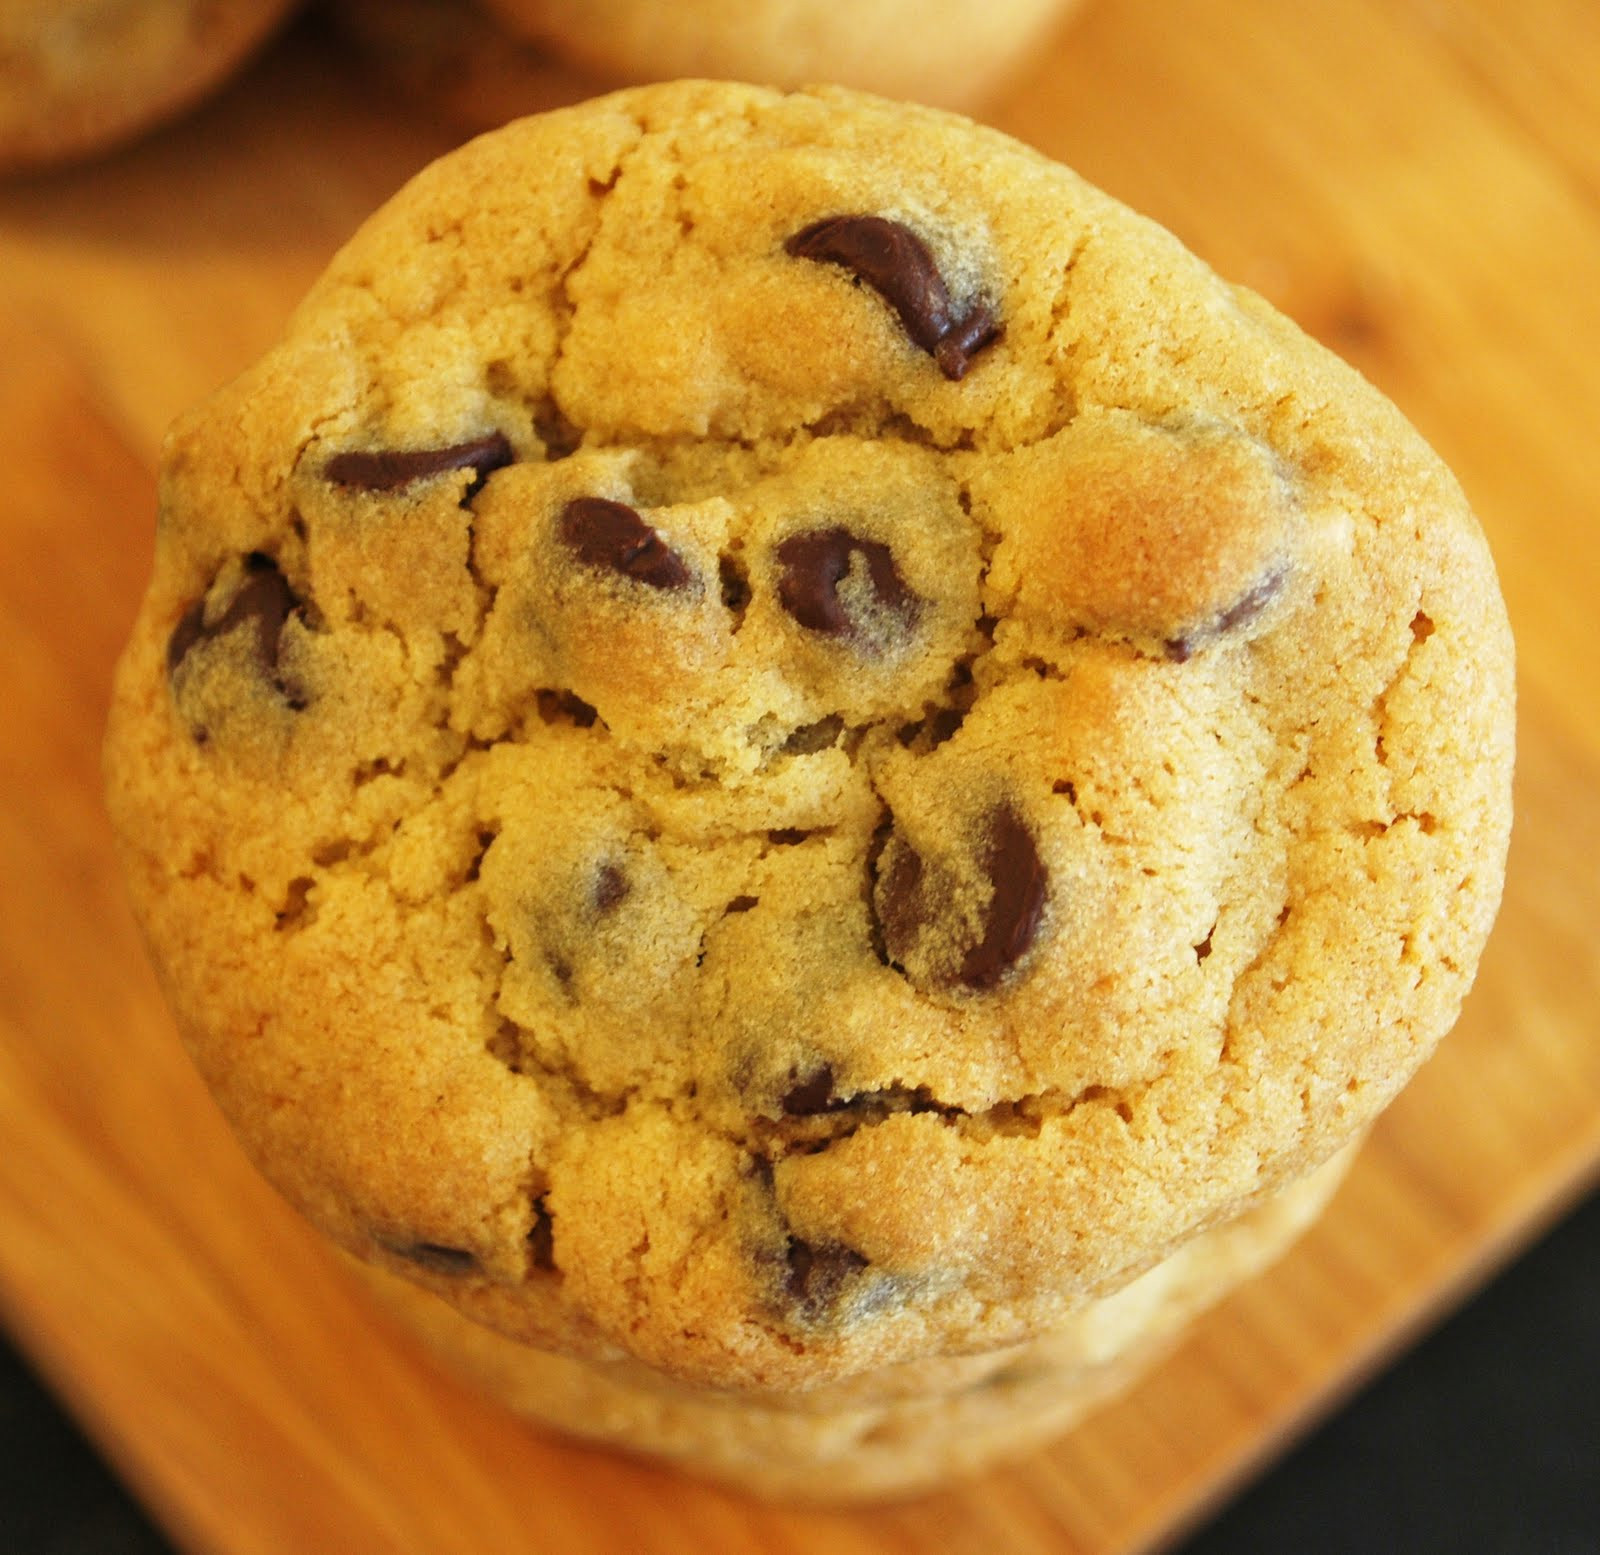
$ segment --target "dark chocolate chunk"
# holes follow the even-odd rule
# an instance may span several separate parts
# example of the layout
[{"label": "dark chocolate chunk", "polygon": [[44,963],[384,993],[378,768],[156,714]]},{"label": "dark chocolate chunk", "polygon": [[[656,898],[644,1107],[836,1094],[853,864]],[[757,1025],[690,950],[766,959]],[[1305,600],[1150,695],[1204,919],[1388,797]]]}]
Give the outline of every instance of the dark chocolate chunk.
[{"label": "dark chocolate chunk", "polygon": [[959,980],[972,989],[989,989],[1027,952],[1037,934],[1046,896],[1046,874],[1032,835],[1016,811],[1006,804],[991,814],[982,865],[993,886],[982,939],[965,954]]},{"label": "dark chocolate chunk", "polygon": [[1280,564],[1268,572],[1236,601],[1205,625],[1169,640],[1164,644],[1168,658],[1176,662],[1184,662],[1199,648],[1250,622],[1262,613],[1281,591],[1287,578],[1288,568]]},{"label": "dark chocolate chunk", "polygon": [[515,454],[505,434],[497,432],[481,438],[442,448],[410,450],[349,450],[331,457],[323,467],[323,477],[334,484],[374,492],[391,492],[434,475],[468,468],[476,472],[477,479],[466,494],[472,496],[490,472],[514,462]]},{"label": "dark chocolate chunk", "polygon": [[568,502],[559,519],[560,538],[586,566],[613,572],[656,589],[676,590],[688,587],[692,575],[683,560],[635,510],[622,502],[596,497],[579,497]]},{"label": "dark chocolate chunk", "polygon": [[424,1241],[404,1244],[385,1243],[388,1250],[397,1256],[431,1272],[457,1277],[477,1273],[480,1268],[479,1260],[471,1251],[457,1247]]},{"label": "dark chocolate chunk", "polygon": [[916,615],[920,602],[901,578],[888,545],[857,536],[840,526],[791,535],[778,545],[776,553],[782,570],[778,585],[779,602],[801,626],[827,636],[861,638],[866,623],[853,620],[838,590],[853,566],[864,565],[873,596],[877,604],[908,622]]},{"label": "dark chocolate chunk", "polygon": [[621,868],[613,864],[605,864],[598,872],[593,889],[593,901],[596,912],[603,915],[617,907],[627,896],[631,888],[626,875]]},{"label": "dark chocolate chunk", "polygon": [[743,894],[730,899],[724,910],[725,915],[741,914],[752,910],[759,902],[759,897]]},{"label": "dark chocolate chunk", "polygon": [[935,362],[947,379],[958,380],[964,376],[977,352],[997,338],[1002,331],[988,303],[979,301],[965,317],[940,339],[933,352]]},{"label": "dark chocolate chunk", "polygon": [[195,605],[180,619],[169,640],[167,654],[169,676],[175,674],[191,650],[200,643],[218,640],[244,626],[252,630],[254,651],[264,676],[298,708],[305,703],[283,683],[278,673],[282,629],[289,615],[301,607],[301,601],[294,595],[275,560],[261,553],[252,553],[245,558],[245,579],[221,615],[213,623],[206,624],[203,599]]},{"label": "dark chocolate chunk", "polygon": [[814,1116],[840,1107],[844,1103],[834,1095],[834,1075],[831,1065],[825,1064],[804,1079],[798,1079],[782,1097],[781,1105],[784,1113],[790,1116]]},{"label": "dark chocolate chunk", "polygon": [[[991,990],[1028,951],[1037,935],[1047,894],[1046,873],[1030,830],[1009,803],[990,811],[976,851],[978,863],[991,888],[978,941],[962,950],[959,962],[940,969],[935,980],[978,991]],[[904,968],[913,959],[924,932],[948,910],[938,871],[929,869],[916,851],[896,836],[885,849],[873,897],[875,916],[889,962]]]},{"label": "dark chocolate chunk", "polygon": [[835,1305],[851,1280],[867,1267],[868,1259],[841,1243],[809,1243],[790,1235],[786,1253],[787,1275],[785,1286],[788,1296],[802,1316],[811,1319],[819,1318]]},{"label": "dark chocolate chunk", "polygon": [[915,232],[898,222],[874,215],[838,215],[813,223],[787,240],[784,250],[792,256],[841,265],[873,289],[895,310],[912,342],[934,358],[944,376],[955,381],[964,376],[977,352],[997,338],[1001,331],[990,306],[980,301],[959,317],[954,313],[948,289],[928,246]]}]

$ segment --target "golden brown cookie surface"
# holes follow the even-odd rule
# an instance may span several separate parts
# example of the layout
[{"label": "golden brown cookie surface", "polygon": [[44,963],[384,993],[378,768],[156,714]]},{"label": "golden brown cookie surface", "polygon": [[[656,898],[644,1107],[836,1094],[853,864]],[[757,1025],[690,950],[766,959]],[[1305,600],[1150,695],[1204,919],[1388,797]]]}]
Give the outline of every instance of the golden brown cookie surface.
[{"label": "golden brown cookie surface", "polygon": [[1161,232],[1016,143],[957,120],[834,91],[789,96],[694,84],[639,90],[508,128],[431,167],[356,235],[297,313],[282,347],[176,427],[166,457],[156,577],[120,676],[109,749],[110,795],[140,910],[185,1036],[234,1126],[270,1176],[331,1235],[517,1336],[739,1386],[802,1386],[897,1360],[1017,1342],[1332,1154],[1383,1106],[1454,1018],[1497,904],[1509,816],[1512,652],[1486,548],[1454,482],[1388,404],[1259,302],[1226,286]]}]

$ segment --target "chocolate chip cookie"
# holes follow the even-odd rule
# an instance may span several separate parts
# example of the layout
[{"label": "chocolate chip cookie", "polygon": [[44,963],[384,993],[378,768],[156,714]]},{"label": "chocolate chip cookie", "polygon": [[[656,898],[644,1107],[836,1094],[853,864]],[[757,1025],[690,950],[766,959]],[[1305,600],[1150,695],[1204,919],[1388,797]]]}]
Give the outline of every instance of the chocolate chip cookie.
[{"label": "chocolate chip cookie", "polygon": [[228,77],[294,7],[291,0],[7,0],[0,8],[0,173],[48,165],[104,151],[177,114]]},{"label": "chocolate chip cookie", "polygon": [[1255,297],[1223,282],[1168,235],[1033,151],[959,119],[828,88],[794,94],[690,82],[636,90],[506,127],[425,170],[342,249],[268,357],[177,424],[164,453],[155,575],[119,672],[108,742],[109,797],[135,902],[182,1032],[224,1111],[266,1174],[331,1238],[518,1341],[772,1396],[915,1362],[1027,1343],[1322,1164],[1370,1124],[1454,1020],[1497,908],[1508,834],[1513,734],[1511,643],[1486,544],[1454,480],[1385,399]]},{"label": "chocolate chip cookie", "polygon": [[346,45],[350,66],[365,76],[376,75],[457,128],[474,132],[497,127],[512,118],[573,104],[618,83],[585,75],[533,38],[510,31],[473,0],[330,0],[328,11]]},{"label": "chocolate chip cookie", "polygon": [[446,0],[457,12],[488,15],[507,37],[549,51],[592,76],[617,84],[689,77],[727,79],[787,87],[826,81],[951,108],[972,109],[989,95],[1034,51],[1072,8],[1074,0],[857,0],[847,7],[830,0],[677,0],[668,7],[649,0]]}]

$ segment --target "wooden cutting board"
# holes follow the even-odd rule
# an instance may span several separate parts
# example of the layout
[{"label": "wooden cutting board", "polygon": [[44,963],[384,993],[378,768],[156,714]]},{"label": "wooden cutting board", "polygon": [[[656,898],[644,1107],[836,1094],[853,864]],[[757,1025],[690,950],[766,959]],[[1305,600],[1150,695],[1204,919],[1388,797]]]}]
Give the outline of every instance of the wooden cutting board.
[{"label": "wooden cutting board", "polygon": [[179,1051],[121,899],[98,797],[98,746],[110,668],[148,570],[158,438],[170,417],[270,344],[294,301],[356,221],[452,137],[383,90],[314,27],[291,36],[221,100],[181,127],[92,168],[0,189],[0,642],[6,710],[0,753],[0,1315],[183,1548],[227,1555],[566,1552],[932,1552],[1128,1552],[1163,1542],[1567,1204],[1600,1169],[1600,465],[1600,15],[1590,0],[1317,0],[1086,0],[1083,12],[989,116],[1167,223],[1229,275],[1255,286],[1363,368],[1402,404],[1461,474],[1491,534],[1519,638],[1523,691],[1518,825],[1503,916],[1461,1026],[1386,1118],[1327,1219],[1272,1273],[1219,1308],[1141,1388],[1047,1451],[937,1498],[851,1515],[773,1510],[625,1461],[540,1438],[441,1379],[371,1312],[318,1245],[245,1165]]}]

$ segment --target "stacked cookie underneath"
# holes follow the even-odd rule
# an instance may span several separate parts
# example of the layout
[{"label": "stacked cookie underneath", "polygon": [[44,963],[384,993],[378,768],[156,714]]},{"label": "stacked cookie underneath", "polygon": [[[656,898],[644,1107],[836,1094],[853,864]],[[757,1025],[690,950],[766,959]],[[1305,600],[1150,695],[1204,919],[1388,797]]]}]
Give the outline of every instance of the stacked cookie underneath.
[{"label": "stacked cookie underneath", "polygon": [[1189,1320],[1270,1264],[1313,1222],[1346,1174],[1353,1146],[1250,1211],[1189,1241],[1162,1263],[1031,1340],[997,1349],[896,1364],[813,1390],[752,1393],[685,1383],[626,1359],[578,1360],[522,1343],[470,1319],[410,1281],[352,1258],[348,1266],[427,1352],[459,1377],[527,1418],[574,1436],[655,1457],[755,1493],[788,1500],[840,1502],[919,1492],[1049,1441],[1136,1380],[1169,1350]]},{"label": "stacked cookie underneath", "polygon": [[1254,297],[1222,282],[1169,236],[1017,143],[953,117],[830,89],[783,95],[718,83],[642,88],[506,127],[422,172],[338,254],[272,354],[177,425],[164,455],[155,576],[119,672],[107,747],[108,794],[132,894],[182,1034],[237,1135],[268,1177],[458,1366],[540,1419],[771,1491],[869,1495],[926,1483],[1057,1430],[1144,1364],[1190,1315],[1277,1254],[1322,1205],[1353,1146],[1455,1019],[1497,908],[1510,820],[1512,650],[1490,559],[1456,483],[1386,400]]}]

